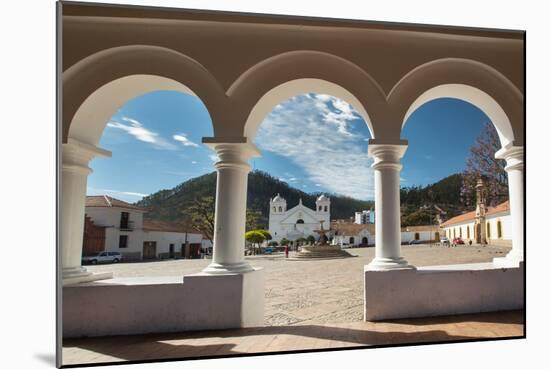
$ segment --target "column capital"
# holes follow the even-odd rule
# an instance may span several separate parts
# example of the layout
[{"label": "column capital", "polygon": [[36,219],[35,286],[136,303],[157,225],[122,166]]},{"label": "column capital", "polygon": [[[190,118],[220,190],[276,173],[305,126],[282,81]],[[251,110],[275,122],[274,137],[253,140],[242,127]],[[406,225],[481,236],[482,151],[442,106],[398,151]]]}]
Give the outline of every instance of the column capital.
[{"label": "column capital", "polygon": [[203,138],[203,143],[215,151],[219,158],[219,160],[214,164],[217,169],[225,168],[229,167],[238,168],[249,170],[250,167],[247,161],[252,158],[261,156],[261,153],[259,149],[245,137],[237,139],[224,139],[208,138]]},{"label": "column capital", "polygon": [[89,144],[70,138],[69,138],[67,143],[64,143],[62,147],[62,161],[64,169],[74,169],[89,170],[88,165],[89,161],[96,157],[111,157],[112,153],[110,151],[99,148],[93,145]]},{"label": "column capital", "polygon": [[506,160],[507,164],[505,168],[506,171],[517,170],[523,170],[524,166],[524,146],[513,146],[512,144],[508,144],[499,150],[495,154],[495,159],[501,159]]},{"label": "column capital", "polygon": [[387,168],[399,170],[401,169],[401,165],[400,160],[403,156],[408,146],[407,141],[403,141],[400,143],[393,143],[389,144],[383,143],[378,143],[374,140],[370,139],[368,147],[368,153],[369,157],[373,158],[374,162],[372,166],[373,169],[383,169]]}]

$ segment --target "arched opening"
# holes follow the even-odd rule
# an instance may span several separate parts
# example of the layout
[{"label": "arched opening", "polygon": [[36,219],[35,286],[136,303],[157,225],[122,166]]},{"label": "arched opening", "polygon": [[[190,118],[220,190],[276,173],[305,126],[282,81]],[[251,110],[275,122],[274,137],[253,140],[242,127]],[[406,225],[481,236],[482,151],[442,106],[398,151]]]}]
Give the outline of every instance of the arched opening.
[{"label": "arched opening", "polygon": [[[360,242],[346,230],[341,234],[334,228],[330,220],[348,218],[356,211],[343,202],[348,201],[359,210],[372,209],[373,181],[367,150],[368,139],[372,137],[359,99],[351,99],[361,106],[358,110],[355,104],[347,99],[351,95],[340,87],[328,82],[315,80],[302,80],[286,83],[270,91],[261,98],[250,114],[245,130],[247,138],[252,138],[262,154],[261,158],[254,158],[251,164],[256,170],[249,174],[249,178],[259,175],[269,181],[269,187],[280,194],[287,202],[286,218],[269,218],[269,233],[274,234],[277,228],[277,237],[298,240],[314,237],[318,243],[329,242],[349,246]],[[300,263],[287,263],[289,272],[296,276],[286,284],[287,289],[308,278]],[[271,315],[266,317],[265,325],[280,325]],[[256,204],[258,195],[249,193],[247,202]],[[293,257],[309,247],[300,241],[300,248]],[[312,300],[310,304],[318,304],[313,299],[317,291],[307,291]],[[275,291],[279,286],[270,287],[269,277],[265,286]],[[357,291],[356,301],[362,301],[362,294]],[[282,305],[278,313],[289,314]],[[326,266],[331,270],[336,266],[330,263]],[[348,272],[334,269],[335,274]],[[299,288],[305,291],[308,287],[302,284]],[[270,274],[272,267],[268,266],[265,270]],[[327,233],[321,236],[321,227]],[[329,192],[331,196],[321,196]]]},{"label": "arched opening", "polygon": [[368,245],[368,239],[367,237],[363,237],[362,240],[362,244],[364,245]]},{"label": "arched opening", "polygon": [[502,237],[502,223],[499,219],[497,222],[497,238],[501,239]]},{"label": "arched opening", "polygon": [[[185,180],[211,171],[210,151],[199,142],[203,136],[212,134],[212,123],[207,109],[191,90],[176,80],[156,75],[139,74],[127,76],[110,81],[91,93],[76,110],[68,128],[67,141],[63,148],[64,184],[63,203],[72,204],[74,212],[63,209],[64,230],[77,236],[80,223],[80,214],[89,216],[94,222],[108,228],[110,238],[116,238],[119,242],[105,242],[102,249],[121,254],[124,261],[164,258],[175,256],[174,243],[188,244],[192,252],[191,257],[200,257],[203,235],[186,232],[180,212],[174,209],[172,216],[165,214],[161,222],[157,209],[150,210],[140,203],[143,198],[166,188],[175,187]],[[81,254],[87,255],[89,250],[67,247],[73,255],[73,263],[80,263]],[[190,165],[206,169],[185,174],[180,170],[184,157]],[[85,169],[89,164],[92,170],[88,177],[87,169],[78,174],[64,170],[78,165]],[[166,223],[181,224],[170,231],[173,238],[161,237],[172,227]],[[97,156],[113,156],[108,160],[91,160]],[[67,239],[62,243],[75,245],[75,241]],[[70,184],[78,180],[78,188]],[[194,125],[198,119],[205,124]]]}]

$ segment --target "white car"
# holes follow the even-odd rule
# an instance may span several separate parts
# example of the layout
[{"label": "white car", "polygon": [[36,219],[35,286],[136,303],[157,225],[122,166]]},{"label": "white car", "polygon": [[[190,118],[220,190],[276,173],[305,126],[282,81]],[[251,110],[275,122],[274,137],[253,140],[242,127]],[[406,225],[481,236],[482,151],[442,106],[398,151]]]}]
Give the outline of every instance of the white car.
[{"label": "white car", "polygon": [[95,255],[83,257],[82,260],[83,263],[89,263],[93,264],[104,263],[117,263],[122,261],[122,254],[119,252],[108,252],[104,251],[99,253]]},{"label": "white car", "polygon": [[446,237],[442,237],[440,240],[441,245],[450,245],[450,242],[448,238]]}]

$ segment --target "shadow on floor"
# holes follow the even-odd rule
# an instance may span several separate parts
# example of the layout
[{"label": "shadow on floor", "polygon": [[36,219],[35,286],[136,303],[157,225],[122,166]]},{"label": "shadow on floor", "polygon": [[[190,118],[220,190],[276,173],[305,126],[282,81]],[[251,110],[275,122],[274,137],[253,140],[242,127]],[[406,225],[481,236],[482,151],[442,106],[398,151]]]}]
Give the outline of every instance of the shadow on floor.
[{"label": "shadow on floor", "polygon": [[[450,335],[442,330],[431,330],[419,332],[380,332],[365,330],[313,325],[254,328],[232,330],[154,335],[104,337],[73,339],[64,339],[64,364],[81,364],[101,362],[156,360],[257,353],[334,348],[339,347],[358,347],[363,346],[465,340],[479,338],[470,336]],[[263,346],[256,346],[260,341],[257,336],[272,336],[272,339]],[[85,350],[86,354],[73,356],[69,351],[73,348]],[[193,342],[198,339],[207,339],[212,344]],[[247,347],[242,347],[243,339],[249,338]],[[78,356],[82,361],[76,362]]]},{"label": "shadow on floor", "polygon": [[454,315],[450,316],[430,317],[418,318],[398,319],[379,321],[381,323],[390,323],[412,325],[418,326],[442,324],[465,323],[485,323],[508,324],[518,325],[519,324],[524,324],[524,310],[514,310],[512,311],[507,311],[483,313]]}]

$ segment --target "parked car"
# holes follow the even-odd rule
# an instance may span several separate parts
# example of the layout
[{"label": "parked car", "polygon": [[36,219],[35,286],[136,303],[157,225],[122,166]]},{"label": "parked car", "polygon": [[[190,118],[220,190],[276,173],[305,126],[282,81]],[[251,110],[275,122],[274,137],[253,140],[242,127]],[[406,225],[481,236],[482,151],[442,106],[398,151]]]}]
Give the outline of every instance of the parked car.
[{"label": "parked car", "polygon": [[272,247],[268,247],[264,249],[264,254],[272,254],[274,250],[273,249]]},{"label": "parked car", "polygon": [[450,246],[450,242],[448,238],[446,237],[442,237],[440,240],[441,245],[445,245]]},{"label": "parked car", "polygon": [[418,240],[412,239],[414,240],[411,240],[407,243],[410,245],[419,244],[423,243],[419,240]]},{"label": "parked car", "polygon": [[86,256],[82,258],[82,262],[85,263],[95,264],[102,263],[115,263],[122,262],[123,257],[121,253],[119,252],[108,252],[104,251],[92,256]]},{"label": "parked car", "polygon": [[452,243],[453,245],[464,244],[464,241],[459,237],[457,237],[453,239]]}]

